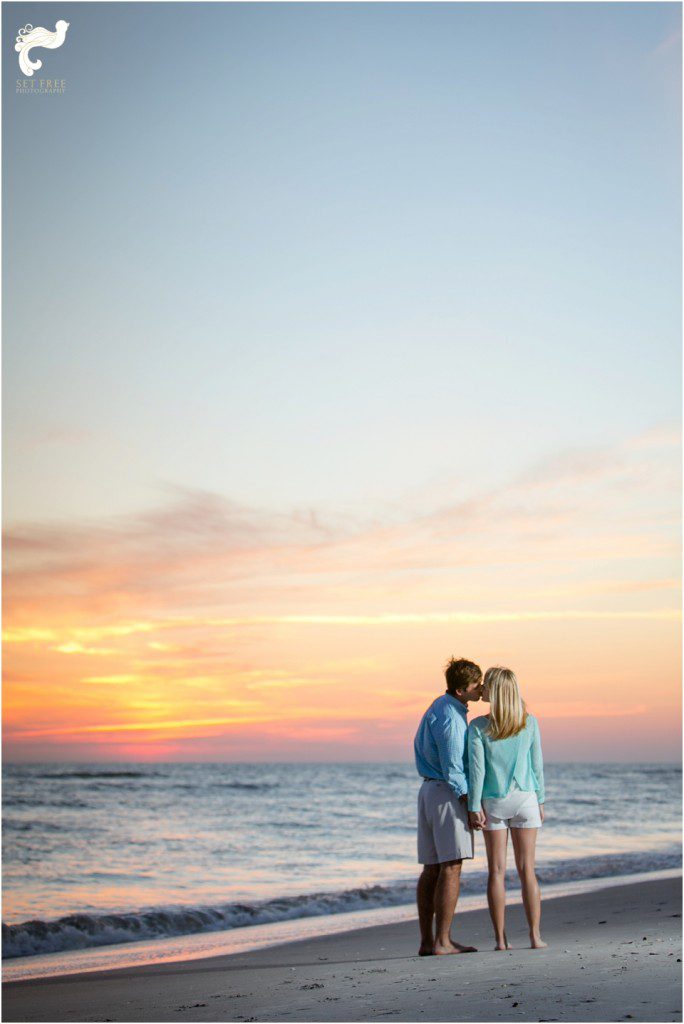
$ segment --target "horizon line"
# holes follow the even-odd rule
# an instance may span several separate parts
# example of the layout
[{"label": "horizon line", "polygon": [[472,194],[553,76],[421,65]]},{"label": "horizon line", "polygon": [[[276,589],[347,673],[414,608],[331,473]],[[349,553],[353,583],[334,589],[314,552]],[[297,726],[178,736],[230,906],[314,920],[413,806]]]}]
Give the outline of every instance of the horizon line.
[{"label": "horizon line", "polygon": [[[141,761],[129,760],[90,761],[68,760],[36,760],[14,761],[2,759],[2,768],[14,766],[68,764],[77,765],[136,765],[140,766],[171,765],[242,765],[246,766],[296,764],[306,765],[313,764],[334,766],[347,765],[376,765],[381,764],[409,766],[413,767],[413,762],[409,760],[348,760],[335,761],[314,759],[308,760],[261,760],[257,761],[231,760],[220,761],[212,760],[172,760],[168,761],[158,760]],[[580,764],[603,765],[629,765],[640,766],[649,765],[660,766],[665,765],[682,767],[682,760],[645,761],[624,760],[545,760],[545,765],[569,765]]]}]

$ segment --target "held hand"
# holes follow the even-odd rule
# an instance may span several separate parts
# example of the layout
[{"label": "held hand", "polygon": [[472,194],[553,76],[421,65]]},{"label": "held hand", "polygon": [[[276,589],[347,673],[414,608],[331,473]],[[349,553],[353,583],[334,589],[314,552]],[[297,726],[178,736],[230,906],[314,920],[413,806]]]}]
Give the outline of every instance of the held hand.
[{"label": "held hand", "polygon": [[469,821],[472,827],[476,830],[482,830],[486,822],[486,817],[483,811],[469,811]]},{"label": "held hand", "polygon": [[542,804],[539,804],[539,808],[541,821],[543,824],[545,817],[544,806],[543,802]]}]

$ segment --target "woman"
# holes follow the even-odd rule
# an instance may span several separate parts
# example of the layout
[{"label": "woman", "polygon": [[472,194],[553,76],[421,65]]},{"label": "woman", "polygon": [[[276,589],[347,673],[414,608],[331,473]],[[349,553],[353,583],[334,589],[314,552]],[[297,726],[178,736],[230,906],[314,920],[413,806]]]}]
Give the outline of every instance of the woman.
[{"label": "woman", "polygon": [[537,831],[544,819],[544,785],[542,756],[538,723],[535,717],[528,713],[521,696],[515,674],[508,669],[498,667],[487,670],[483,683],[482,699],[490,703],[490,714],[473,720],[469,726],[467,738],[469,773],[468,807],[471,825],[484,830],[489,872],[487,895],[498,950],[510,949],[505,932],[505,879],[508,833],[510,827],[532,949],[547,947],[540,934],[541,903],[539,886],[535,873],[535,850]]}]

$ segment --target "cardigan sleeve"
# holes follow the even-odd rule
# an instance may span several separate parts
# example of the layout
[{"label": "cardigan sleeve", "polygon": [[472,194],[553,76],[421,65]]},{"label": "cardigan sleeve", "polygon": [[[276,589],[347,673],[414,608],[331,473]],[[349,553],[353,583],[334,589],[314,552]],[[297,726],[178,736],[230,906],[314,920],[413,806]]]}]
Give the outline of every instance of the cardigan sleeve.
[{"label": "cardigan sleeve", "polygon": [[481,802],[485,773],[485,761],[483,740],[478,727],[473,722],[468,729],[468,758],[469,776],[468,809],[472,811],[479,811],[483,808]]},{"label": "cardigan sleeve", "polygon": [[536,781],[536,790],[538,801],[541,805],[545,800],[545,792],[543,762],[539,727],[536,717],[534,719],[534,730],[531,747],[531,759],[532,767]]}]

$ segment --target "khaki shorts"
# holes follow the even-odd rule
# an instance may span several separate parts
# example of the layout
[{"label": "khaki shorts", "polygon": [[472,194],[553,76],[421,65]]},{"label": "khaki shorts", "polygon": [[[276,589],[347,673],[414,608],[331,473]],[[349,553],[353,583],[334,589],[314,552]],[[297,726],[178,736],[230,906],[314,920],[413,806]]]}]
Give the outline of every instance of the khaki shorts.
[{"label": "khaki shorts", "polygon": [[466,804],[459,801],[454,792],[446,782],[431,779],[424,780],[418,794],[418,862],[424,864],[435,864],[454,860],[474,858],[473,831],[469,824]]}]

